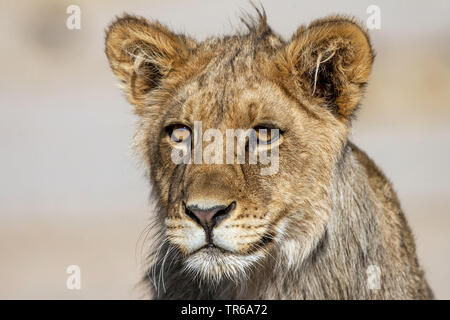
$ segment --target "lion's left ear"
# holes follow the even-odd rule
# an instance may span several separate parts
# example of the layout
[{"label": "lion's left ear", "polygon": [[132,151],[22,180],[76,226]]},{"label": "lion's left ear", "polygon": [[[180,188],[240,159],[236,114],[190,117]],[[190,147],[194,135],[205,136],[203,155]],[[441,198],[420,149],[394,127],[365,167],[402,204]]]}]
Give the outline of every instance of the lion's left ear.
[{"label": "lion's left ear", "polygon": [[300,87],[303,95],[314,103],[326,106],[331,111],[341,120],[347,121],[351,116],[362,96],[364,88],[369,76],[374,58],[374,54],[371,47],[367,32],[361,25],[352,19],[337,16],[316,20],[307,27],[300,27],[289,42],[279,54],[277,62],[279,70],[294,78],[295,85]]},{"label": "lion's left ear", "polygon": [[173,33],[158,22],[151,23],[145,19],[129,15],[124,15],[111,24],[106,33],[105,46],[105,51],[112,69],[116,76],[120,79],[123,84],[123,89],[130,103],[134,105],[138,114],[148,93],[158,87],[171,71],[179,69],[187,59],[189,55],[189,47],[187,38]]}]

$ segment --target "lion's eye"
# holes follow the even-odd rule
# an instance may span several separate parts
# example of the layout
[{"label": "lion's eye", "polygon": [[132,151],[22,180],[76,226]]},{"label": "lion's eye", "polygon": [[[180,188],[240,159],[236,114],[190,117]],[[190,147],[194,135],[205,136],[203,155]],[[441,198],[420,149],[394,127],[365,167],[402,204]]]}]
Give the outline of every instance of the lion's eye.
[{"label": "lion's eye", "polygon": [[170,138],[173,142],[179,143],[186,140],[190,138],[191,134],[191,129],[187,126],[180,124],[176,124],[167,127],[166,130]]},{"label": "lion's eye", "polygon": [[265,127],[267,126],[258,126],[254,128],[258,142],[258,144],[268,145],[273,143],[279,140],[281,133],[280,129]]}]

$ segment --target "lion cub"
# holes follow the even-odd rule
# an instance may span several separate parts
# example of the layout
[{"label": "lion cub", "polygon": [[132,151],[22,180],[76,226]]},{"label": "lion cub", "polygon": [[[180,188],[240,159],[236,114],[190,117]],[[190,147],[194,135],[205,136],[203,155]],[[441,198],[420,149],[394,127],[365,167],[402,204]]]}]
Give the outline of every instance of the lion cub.
[{"label": "lion cub", "polygon": [[[144,283],[149,294],[157,299],[430,299],[432,295],[417,259],[414,241],[397,197],[390,183],[369,157],[348,140],[351,123],[366,86],[374,58],[367,31],[356,20],[340,16],[331,16],[300,27],[287,42],[271,30],[266,21],[266,13],[258,11],[258,17],[244,20],[248,30],[240,34],[197,41],[183,34],[175,34],[159,23],[129,15],[115,19],[106,32],[106,52],[111,68],[120,81],[124,92],[139,118],[136,146],[146,165],[154,199],[158,207],[155,223],[156,230]],[[272,156],[263,162],[262,153]]]}]

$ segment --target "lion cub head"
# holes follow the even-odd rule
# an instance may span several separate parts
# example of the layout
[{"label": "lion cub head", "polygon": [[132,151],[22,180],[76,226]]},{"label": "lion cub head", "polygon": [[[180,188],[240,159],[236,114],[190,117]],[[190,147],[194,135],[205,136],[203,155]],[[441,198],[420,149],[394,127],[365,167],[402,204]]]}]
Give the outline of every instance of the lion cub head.
[{"label": "lion cub head", "polygon": [[[128,15],[118,18],[107,30],[106,53],[113,71],[120,80],[127,98],[135,107],[140,123],[137,134],[138,148],[149,168],[150,179],[160,207],[161,226],[170,249],[179,253],[185,267],[206,279],[239,278],[255,266],[281,252],[279,259],[289,259],[294,244],[300,258],[308,255],[322,235],[330,215],[330,193],[333,176],[345,147],[351,119],[361,97],[373,62],[373,53],[365,30],[353,20],[337,16],[321,19],[298,29],[288,42],[270,30],[264,14],[259,13],[259,18],[246,22],[248,32],[198,42],[184,35],[175,34],[159,23]],[[242,136],[241,148],[228,148],[230,144],[238,146]],[[262,152],[266,154],[266,161],[260,161]],[[184,155],[177,159],[173,156],[180,153]]]}]

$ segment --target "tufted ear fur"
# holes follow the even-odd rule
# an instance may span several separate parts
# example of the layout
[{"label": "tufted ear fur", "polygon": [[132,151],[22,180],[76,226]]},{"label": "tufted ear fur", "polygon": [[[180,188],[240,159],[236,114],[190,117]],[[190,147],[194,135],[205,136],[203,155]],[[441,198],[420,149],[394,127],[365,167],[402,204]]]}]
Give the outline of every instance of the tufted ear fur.
[{"label": "tufted ear fur", "polygon": [[341,120],[345,122],[349,120],[356,108],[361,98],[370,73],[374,57],[367,31],[353,19],[337,16],[316,20],[307,27],[303,26],[299,28],[290,41],[280,53],[278,63],[279,69],[294,78],[296,88],[300,87],[303,95],[313,103],[325,106]]},{"label": "tufted ear fur", "polygon": [[105,51],[111,67],[115,75],[120,79],[123,84],[123,89],[130,103],[136,106],[138,112],[142,102],[148,92],[158,87],[163,79],[172,71],[180,67],[183,62],[187,59],[189,52],[188,44],[183,36],[179,36],[171,32],[166,28],[157,22],[153,23],[148,22],[146,19],[128,15],[124,15],[111,24],[106,32]]}]

